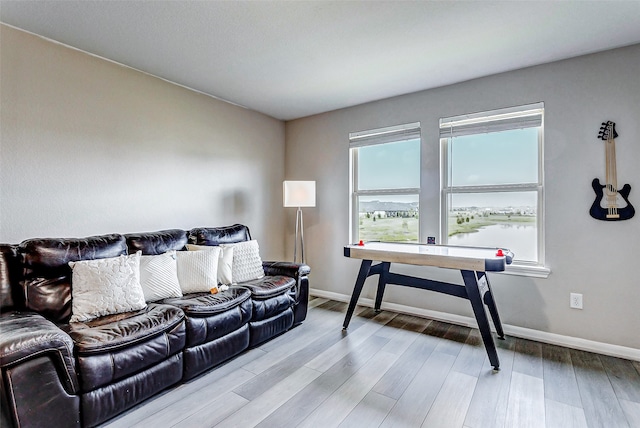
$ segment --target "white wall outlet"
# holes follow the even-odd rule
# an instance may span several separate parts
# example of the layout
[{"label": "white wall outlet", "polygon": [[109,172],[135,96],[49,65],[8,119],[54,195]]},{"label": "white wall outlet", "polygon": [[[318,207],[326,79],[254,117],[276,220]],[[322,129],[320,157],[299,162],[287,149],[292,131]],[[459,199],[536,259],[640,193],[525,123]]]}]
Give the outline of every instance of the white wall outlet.
[{"label": "white wall outlet", "polygon": [[581,309],[583,309],[583,295],[579,293],[570,293],[570,308]]}]

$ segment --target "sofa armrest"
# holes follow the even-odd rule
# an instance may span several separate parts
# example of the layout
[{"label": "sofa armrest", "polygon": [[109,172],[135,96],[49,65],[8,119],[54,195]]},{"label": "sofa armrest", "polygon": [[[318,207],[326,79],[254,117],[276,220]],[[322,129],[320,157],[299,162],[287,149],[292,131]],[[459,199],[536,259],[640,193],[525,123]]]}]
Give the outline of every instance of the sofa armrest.
[{"label": "sofa armrest", "polygon": [[0,398],[3,416],[2,423],[13,427],[42,426],[80,427],[80,402],[78,381],[75,369],[72,340],[65,332],[39,314],[27,312],[12,312],[0,315],[0,372],[2,378],[0,384]]},{"label": "sofa armrest", "polygon": [[310,268],[307,264],[303,264],[288,262],[283,262],[263,261],[263,268],[265,272],[265,275],[277,275],[288,276],[297,279],[310,273]]},{"label": "sofa armrest", "polygon": [[70,336],[50,321],[38,314],[27,312],[11,312],[0,317],[0,366],[2,370],[19,364],[42,355],[49,355],[56,366],[63,386],[68,393],[75,394],[79,390],[73,355],[73,342]]},{"label": "sofa armrest", "polygon": [[277,262],[267,261],[262,263],[265,275],[275,275],[288,276],[294,278],[296,282],[294,309],[294,325],[300,324],[306,317],[308,305],[309,291],[309,280],[308,276],[310,272],[310,266],[303,264],[288,262]]}]

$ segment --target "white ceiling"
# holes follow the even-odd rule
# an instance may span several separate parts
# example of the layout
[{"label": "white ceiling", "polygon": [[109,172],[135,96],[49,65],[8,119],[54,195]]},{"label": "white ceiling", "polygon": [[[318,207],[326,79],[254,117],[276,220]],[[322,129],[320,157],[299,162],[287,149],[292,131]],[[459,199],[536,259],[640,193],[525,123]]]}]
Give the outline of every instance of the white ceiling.
[{"label": "white ceiling", "polygon": [[640,43],[640,1],[254,1],[2,1],[0,5],[0,21],[8,24],[280,119],[287,120],[520,68],[636,43]]}]

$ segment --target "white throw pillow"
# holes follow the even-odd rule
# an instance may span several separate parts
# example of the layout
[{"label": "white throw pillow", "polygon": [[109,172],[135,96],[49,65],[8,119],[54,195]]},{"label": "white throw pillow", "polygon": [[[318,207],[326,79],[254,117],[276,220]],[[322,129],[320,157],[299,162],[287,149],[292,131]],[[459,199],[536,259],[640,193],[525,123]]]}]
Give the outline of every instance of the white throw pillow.
[{"label": "white throw pillow", "polygon": [[232,274],[233,252],[233,247],[229,247],[209,246],[201,245],[187,244],[186,246],[188,251],[195,251],[210,250],[216,248],[220,248],[220,253],[217,276],[218,284],[228,285],[232,284]]},{"label": "white throw pillow", "polygon": [[140,281],[140,273],[139,269],[141,253],[139,250],[136,254],[111,258],[78,261],[68,263],[72,269],[72,311],[71,322],[83,322],[102,316],[144,309],[146,304]]},{"label": "white throw pillow", "polygon": [[221,247],[221,250],[218,267],[218,280],[219,284],[226,285],[232,284],[233,280],[232,274],[233,272],[233,263],[234,251],[233,247]]},{"label": "white throw pillow", "polygon": [[232,276],[233,283],[239,283],[264,277],[264,271],[259,252],[259,246],[257,240],[250,240],[232,244],[221,244],[221,248],[233,248],[233,253]]},{"label": "white throw pillow", "polygon": [[176,251],[172,250],[162,254],[141,256],[140,263],[140,280],[146,302],[150,302],[157,301],[162,299],[182,296],[181,288],[179,284],[177,272]]},{"label": "white throw pillow", "polygon": [[220,251],[219,247],[212,247],[212,249],[207,251],[180,251],[176,252],[177,260],[177,271],[180,288],[184,294],[199,292],[207,292],[217,285],[217,278],[218,262]]}]

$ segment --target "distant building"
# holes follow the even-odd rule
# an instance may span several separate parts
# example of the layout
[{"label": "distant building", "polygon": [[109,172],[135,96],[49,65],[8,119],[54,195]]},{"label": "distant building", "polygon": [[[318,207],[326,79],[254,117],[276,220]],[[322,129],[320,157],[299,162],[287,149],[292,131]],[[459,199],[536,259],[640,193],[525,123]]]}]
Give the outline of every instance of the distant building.
[{"label": "distant building", "polygon": [[377,218],[411,218],[417,216],[417,210],[377,210],[370,212],[359,212],[359,218],[371,218],[375,216]]}]

